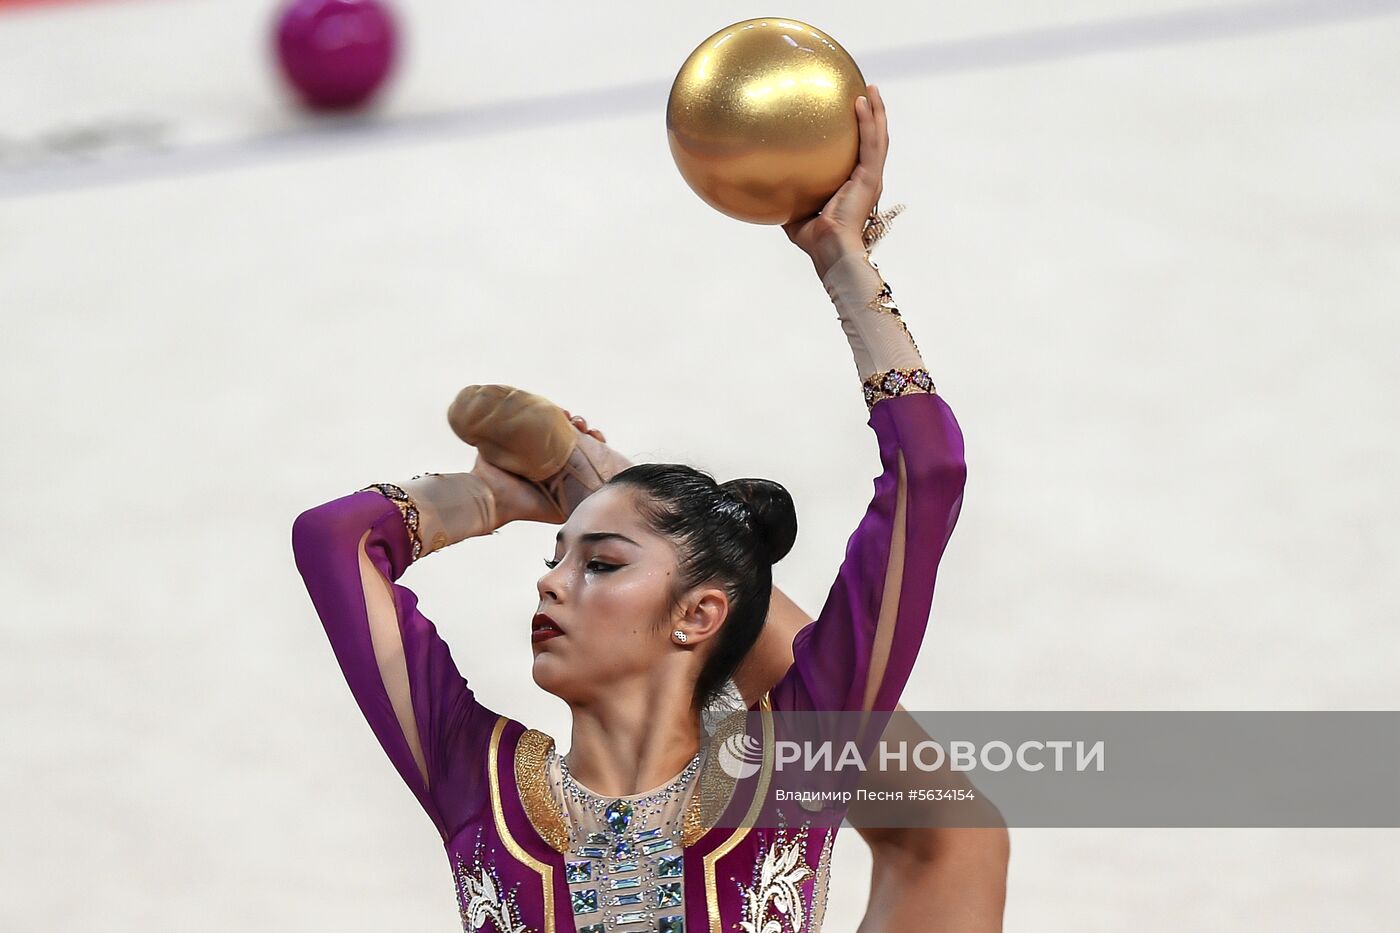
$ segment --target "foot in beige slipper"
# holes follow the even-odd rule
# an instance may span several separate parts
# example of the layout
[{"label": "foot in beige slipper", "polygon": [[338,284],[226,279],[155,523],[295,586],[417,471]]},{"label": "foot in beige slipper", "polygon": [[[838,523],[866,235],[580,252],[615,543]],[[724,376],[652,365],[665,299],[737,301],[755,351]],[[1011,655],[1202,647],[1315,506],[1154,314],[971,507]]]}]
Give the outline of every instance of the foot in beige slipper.
[{"label": "foot in beige slipper", "polygon": [[448,409],[449,424],[460,439],[476,448],[483,459],[530,482],[558,508],[558,522],[565,521],[579,502],[632,463],[607,444],[601,432],[588,429],[585,418],[574,416],[542,396],[512,386],[496,385],[469,385],[460,391]]}]

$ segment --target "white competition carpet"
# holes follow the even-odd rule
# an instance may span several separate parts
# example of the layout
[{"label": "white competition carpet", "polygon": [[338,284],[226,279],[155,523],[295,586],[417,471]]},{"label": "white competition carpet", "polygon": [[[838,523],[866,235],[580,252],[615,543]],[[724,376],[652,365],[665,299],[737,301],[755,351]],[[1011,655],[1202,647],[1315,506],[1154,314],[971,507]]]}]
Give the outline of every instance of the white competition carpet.
[{"label": "white competition carpet", "polygon": [[[845,339],[810,264],[777,229],[735,223],[704,206],[679,179],[666,147],[663,103],[688,51],[723,24],[774,11],[810,22],[837,36],[886,95],[892,139],[884,202],[910,205],[875,253],[939,387],[964,428],[969,474],[964,509],[941,569],[930,632],[903,702],[911,709],[1395,709],[1400,518],[1400,301],[1400,2],[1301,2],[1187,6],[1165,0],[974,3],[837,3],[548,6],[402,2],[407,58],[371,122],[305,121],[281,97],[265,55],[266,0],[110,0],[0,9],[0,297],[4,483],[12,495],[0,551],[9,606],[0,623],[0,796],[4,797],[0,929],[19,931],[445,931],[460,928],[440,840],[359,717],[291,560],[290,525],[299,511],[373,482],[470,467],[472,454],[446,428],[445,406],[466,383],[519,383],[585,415],[633,458],[687,461],[726,477],[768,475],[793,490],[802,530],[776,578],[810,612],[820,606],[879,466]],[[1008,931],[1400,930],[1395,830],[1013,830]],[[567,741],[567,709],[530,682],[528,625],[553,529],[533,524],[466,543],[406,575],[483,702]],[[827,931],[854,931],[866,904],[869,852],[849,828],[837,845]]]}]

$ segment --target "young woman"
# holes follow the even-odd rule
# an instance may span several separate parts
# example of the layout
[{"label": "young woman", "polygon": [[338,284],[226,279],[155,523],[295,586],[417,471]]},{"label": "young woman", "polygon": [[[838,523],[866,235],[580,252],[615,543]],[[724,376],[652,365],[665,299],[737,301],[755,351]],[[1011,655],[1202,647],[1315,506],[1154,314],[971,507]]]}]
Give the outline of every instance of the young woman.
[{"label": "young woman", "polygon": [[[853,826],[871,850],[871,873],[868,904],[858,933],[999,933],[1002,927],[1010,849],[1008,833],[998,808],[961,772],[944,769],[937,774],[938,787],[972,793],[955,814],[956,825],[940,825],[946,804],[929,802],[927,818],[909,826]],[[609,445],[601,430],[540,396],[509,386],[467,386],[449,410],[449,420],[460,437],[491,455],[480,454],[474,471],[491,491],[497,521],[525,519],[557,523],[566,521],[581,501],[632,463]],[[731,710],[753,708],[794,664],[793,640],[814,619],[774,585],[767,616],[758,639],[725,686],[725,693],[702,713],[711,724]],[[881,739],[911,747],[930,738],[910,717],[896,716]],[[897,772],[875,769],[859,785],[868,791],[905,792],[910,785]]]},{"label": "young woman", "polygon": [[[419,475],[400,483],[378,483],[299,514],[291,530],[295,559],[351,690],[384,749],[437,828],[454,871],[464,929],[503,931],[725,931],[818,930],[823,916],[834,828],[722,826],[710,819],[714,799],[733,787],[704,736],[702,712],[719,697],[760,635],[771,606],[772,567],[794,543],[796,520],[791,499],[778,483],[751,479],[723,483],[682,464],[641,464],[621,469],[565,511],[543,497],[526,474],[551,458],[510,466],[511,416],[529,409],[472,388],[452,415],[478,443],[478,463],[471,473]],[[875,215],[888,139],[883,103],[873,85],[855,106],[861,131],[859,164],[820,214],[785,226],[788,238],[807,253],[833,302],[853,352],[883,468],[821,613],[791,640],[792,665],[753,705],[760,710],[892,711],[908,678],[927,624],[938,563],[959,515],[966,472],[961,433],[866,250],[866,219]],[[532,622],[534,682],[567,702],[573,718],[570,751],[562,757],[551,738],[478,702],[412,591],[397,582],[415,560],[510,520],[563,521],[538,589],[538,611]]]}]

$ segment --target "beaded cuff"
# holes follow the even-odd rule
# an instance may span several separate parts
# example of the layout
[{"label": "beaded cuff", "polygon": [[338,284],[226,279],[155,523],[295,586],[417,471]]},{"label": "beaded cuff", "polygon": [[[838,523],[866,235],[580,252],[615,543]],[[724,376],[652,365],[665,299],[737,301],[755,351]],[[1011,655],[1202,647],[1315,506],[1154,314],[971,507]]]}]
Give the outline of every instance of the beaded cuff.
[{"label": "beaded cuff", "polygon": [[[862,388],[868,411],[879,400],[920,392],[935,393],[936,388],[927,369],[922,367],[894,368],[877,371],[864,380]],[[908,339],[915,352],[920,352],[915,341],[894,300],[891,287],[881,276],[881,290],[865,305],[869,310],[893,316]],[[865,260],[879,274],[878,266],[867,253]]]},{"label": "beaded cuff", "polygon": [[423,547],[419,530],[419,511],[415,502],[403,488],[393,483],[374,483],[357,491],[376,491],[394,502],[401,513],[412,545],[412,560],[417,560],[422,553]]},{"label": "beaded cuff", "polygon": [[919,368],[899,368],[884,370],[874,373],[863,382],[862,388],[868,411],[879,401],[914,393],[925,393],[934,394],[937,390],[926,368]]}]

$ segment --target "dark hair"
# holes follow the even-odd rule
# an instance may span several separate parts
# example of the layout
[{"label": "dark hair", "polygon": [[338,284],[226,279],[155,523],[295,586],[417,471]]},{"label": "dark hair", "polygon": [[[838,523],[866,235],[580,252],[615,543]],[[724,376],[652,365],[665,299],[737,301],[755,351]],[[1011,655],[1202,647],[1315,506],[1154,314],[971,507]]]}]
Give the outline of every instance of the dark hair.
[{"label": "dark hair", "polygon": [[739,478],[720,484],[709,473],[684,464],[641,463],[620,471],[606,485],[631,487],[643,492],[638,505],[650,529],[673,540],[679,553],[678,572],[671,595],[673,608],[687,590],[712,581],[725,588],[731,608],[717,638],[717,645],[698,677],[694,698],[695,708],[702,709],[716,696],[758,638],[768,614],[772,585],[772,566],[790,551],[798,531],[794,502],[784,486],[762,478]]}]

